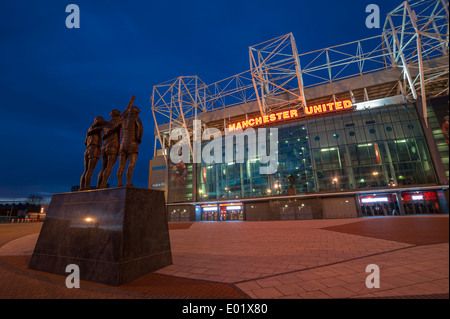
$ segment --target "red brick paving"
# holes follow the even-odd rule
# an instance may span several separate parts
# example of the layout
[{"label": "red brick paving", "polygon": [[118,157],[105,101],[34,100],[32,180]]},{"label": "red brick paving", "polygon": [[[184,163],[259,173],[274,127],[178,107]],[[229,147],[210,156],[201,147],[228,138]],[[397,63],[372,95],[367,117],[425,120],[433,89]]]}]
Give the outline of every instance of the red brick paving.
[{"label": "red brick paving", "polygon": [[[69,299],[104,298],[112,299],[125,298],[153,299],[216,298],[238,299],[243,298],[388,298],[448,299],[448,215],[438,216],[418,216],[341,220],[324,220],[252,223],[234,223],[199,224],[192,227],[195,223],[169,223],[175,250],[174,266],[178,276],[163,272],[148,274],[120,287],[112,287],[100,284],[81,281],[81,289],[66,289],[65,277],[27,269],[30,256],[24,254],[16,256],[4,255],[0,257],[0,298],[7,299],[26,298],[65,298]],[[231,276],[248,269],[257,262],[260,268],[279,255],[281,248],[285,249],[285,262],[298,263],[295,259],[329,261],[311,268],[300,269],[287,267],[284,273],[264,273],[264,278],[235,282],[219,282],[215,267],[225,263]],[[19,224],[15,225],[0,225],[0,247],[15,239],[39,232],[41,224]],[[375,291],[368,291],[363,284],[367,274],[363,271],[368,263],[378,263],[382,270],[383,288]],[[221,254],[223,249],[216,250],[217,243],[214,239],[227,238],[232,249],[227,250],[223,260]],[[252,236],[266,235],[263,247],[259,247],[261,243],[251,241]],[[279,245],[280,239],[291,240],[298,239],[293,246]],[[368,249],[369,254],[355,254],[362,248]],[[371,246],[375,243],[385,248],[378,251]],[[210,243],[199,250],[198,243]],[[367,236],[367,242],[354,236]],[[251,250],[255,255],[253,259],[247,255]],[[203,259],[197,259],[200,252],[204,254]],[[334,262],[329,262],[332,256],[338,259]],[[307,235],[303,240],[297,233]],[[216,282],[201,280],[205,277]],[[195,266],[188,264],[192,258]],[[9,247],[20,247],[14,243]],[[272,268],[280,265],[270,264]],[[303,246],[305,239],[309,243]]]},{"label": "red brick paving", "polygon": [[[102,284],[82,281],[80,285],[83,288],[94,288],[98,291],[103,288],[104,292],[108,294],[111,289],[116,289],[116,293],[126,298],[130,296],[136,296],[136,292],[140,297],[147,298],[145,297],[156,298],[160,297],[165,298],[216,298],[241,299],[247,297],[229,284],[215,283],[152,273],[143,276],[131,282],[118,287],[113,288]],[[66,290],[64,283],[66,277],[28,269],[28,266],[31,256],[2,256],[0,259],[7,265],[15,268],[18,274],[32,278],[39,279],[43,279],[49,282],[60,282],[62,285],[53,288]]]},{"label": "red brick paving", "polygon": [[[238,299],[247,298],[247,296],[229,284],[211,282],[152,273],[141,277],[117,288],[96,283],[81,281],[81,289],[74,290],[65,288],[65,277],[48,273],[27,269],[31,256],[0,256],[0,272],[9,274],[1,280],[0,298],[110,298],[215,298]],[[0,246],[14,239],[40,231],[41,224],[4,224],[0,230]],[[169,223],[169,230],[188,229],[193,223]],[[35,281],[42,283],[38,288]],[[26,285],[19,283],[27,281]]]},{"label": "red brick paving", "polygon": [[352,223],[321,228],[327,230],[388,240],[419,245],[445,243],[449,243],[449,224],[448,215],[442,216],[411,216],[407,218],[403,217],[375,218],[370,218]]},{"label": "red brick paving", "polygon": [[189,229],[192,225],[194,223],[178,222],[176,223],[168,223],[169,229],[169,230],[182,229]]},{"label": "red brick paving", "polygon": [[148,274],[134,281],[121,286],[120,287],[121,290],[128,290],[137,291],[150,294],[170,295],[183,297],[206,298],[218,298],[237,299],[246,298],[245,296],[230,285],[221,283],[215,283],[191,279],[170,276],[158,274]]},{"label": "red brick paving", "polygon": [[24,236],[35,233],[39,233],[43,223],[41,222],[36,222],[34,223],[0,224],[0,246],[11,240]]}]

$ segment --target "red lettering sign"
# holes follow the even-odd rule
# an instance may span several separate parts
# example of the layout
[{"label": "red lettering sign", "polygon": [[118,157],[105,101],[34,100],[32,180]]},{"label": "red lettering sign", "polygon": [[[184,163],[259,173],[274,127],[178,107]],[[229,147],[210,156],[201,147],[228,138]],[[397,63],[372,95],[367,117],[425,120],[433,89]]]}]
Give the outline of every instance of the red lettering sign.
[{"label": "red lettering sign", "polygon": [[344,101],[339,101],[328,103],[321,104],[310,106],[305,106],[304,111],[305,109],[305,114],[310,115],[314,115],[326,113],[352,109],[353,107],[351,100],[342,100]]},{"label": "red lettering sign", "polygon": [[231,132],[239,129],[243,129],[264,124],[276,122],[285,120],[299,117],[298,110],[290,110],[276,113],[268,115],[251,118],[250,119],[234,123],[228,125],[228,130]]}]

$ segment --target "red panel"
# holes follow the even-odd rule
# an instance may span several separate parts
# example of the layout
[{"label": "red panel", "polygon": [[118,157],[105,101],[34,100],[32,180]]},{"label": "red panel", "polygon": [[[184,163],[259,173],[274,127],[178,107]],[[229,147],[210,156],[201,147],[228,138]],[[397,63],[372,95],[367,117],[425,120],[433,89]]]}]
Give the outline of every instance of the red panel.
[{"label": "red panel", "polygon": [[428,200],[437,200],[437,196],[436,192],[432,191],[427,191],[429,192],[416,192],[402,193],[402,200],[405,201],[409,201]]},{"label": "red panel", "polygon": [[380,155],[378,147],[379,146],[375,143],[374,145],[376,158],[377,159],[377,163],[380,164],[381,162]]}]

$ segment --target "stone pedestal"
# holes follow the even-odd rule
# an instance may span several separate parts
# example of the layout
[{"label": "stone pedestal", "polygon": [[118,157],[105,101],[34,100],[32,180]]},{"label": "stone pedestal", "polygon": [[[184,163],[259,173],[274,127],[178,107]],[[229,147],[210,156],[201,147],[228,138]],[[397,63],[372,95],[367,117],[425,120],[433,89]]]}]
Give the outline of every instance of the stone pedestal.
[{"label": "stone pedestal", "polygon": [[65,270],[68,264],[77,264],[80,270],[80,279],[116,286],[129,282],[143,275],[157,270],[172,264],[172,260],[164,196],[164,192],[154,190],[131,187],[119,187],[115,188],[57,194],[53,196],[29,265],[31,269],[68,276]]}]

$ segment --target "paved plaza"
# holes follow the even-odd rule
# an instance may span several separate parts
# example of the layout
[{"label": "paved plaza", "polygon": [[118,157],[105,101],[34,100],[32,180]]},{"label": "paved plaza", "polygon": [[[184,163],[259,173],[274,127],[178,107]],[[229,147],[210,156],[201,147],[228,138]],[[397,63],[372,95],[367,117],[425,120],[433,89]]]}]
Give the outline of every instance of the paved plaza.
[{"label": "paved plaza", "polygon": [[[381,298],[418,298],[449,299],[449,224],[448,215],[345,219],[249,222],[219,222],[169,223],[173,260],[173,264],[158,271],[141,277],[120,287],[113,287],[81,280],[80,289],[68,289],[65,285],[65,277],[28,269],[27,266],[43,223],[0,224],[0,298],[66,298],[70,299],[91,298],[155,298],[159,299],[202,298],[256,299]],[[366,278],[371,274],[365,271],[369,264],[378,265],[380,272],[380,288],[366,288]]]}]

